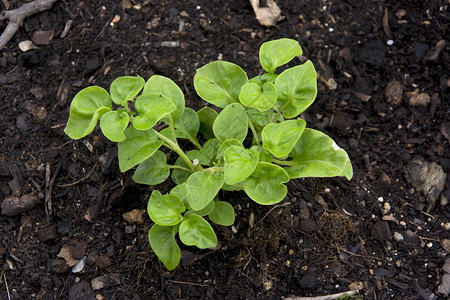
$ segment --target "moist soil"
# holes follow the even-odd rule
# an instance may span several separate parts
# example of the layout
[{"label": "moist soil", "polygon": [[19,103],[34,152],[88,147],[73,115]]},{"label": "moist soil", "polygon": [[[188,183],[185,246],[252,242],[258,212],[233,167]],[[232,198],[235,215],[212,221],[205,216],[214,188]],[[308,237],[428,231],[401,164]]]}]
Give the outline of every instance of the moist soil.
[{"label": "moist soil", "polygon": [[[450,205],[445,204],[450,195],[449,178],[442,194],[427,202],[424,195],[407,180],[406,167],[414,159],[438,164],[448,175],[450,168],[449,133],[450,110],[449,85],[449,6],[445,0],[277,1],[284,17],[274,28],[260,26],[248,1],[155,1],[80,1],[57,1],[51,9],[29,17],[0,54],[0,202],[16,197],[36,202],[35,208],[12,216],[0,214],[1,299],[279,299],[291,296],[322,296],[360,288],[358,297],[365,299],[446,299],[438,290],[445,273],[443,267],[448,251]],[[195,69],[219,58],[238,64],[252,77],[259,74],[258,49],[263,42],[283,37],[299,40],[304,53],[289,65],[311,59],[319,74],[317,100],[302,116],[310,127],[324,131],[349,153],[355,171],[351,181],[341,178],[295,179],[288,184],[288,196],[276,206],[258,206],[242,192],[224,192],[219,196],[234,204],[237,219],[232,227],[215,226],[221,244],[215,251],[183,246],[182,264],[171,273],[159,262],[149,246],[147,234],[152,222],[145,212],[147,200],[153,188],[165,193],[175,185],[171,181],[152,187],[132,183],[132,172],[119,173],[116,145],[104,138],[99,130],[80,140],[72,141],[63,133],[72,97],[85,86],[96,85],[107,88],[117,76],[140,74],[145,80],[155,74],[168,76],[181,87],[186,96],[187,106],[197,110],[207,104],[196,95],[192,84]],[[54,30],[53,39],[24,53],[18,45],[42,30]],[[124,220],[123,214],[135,210],[142,213],[143,222],[134,224]],[[391,95],[387,86],[396,80],[404,92],[399,98]],[[410,100],[422,92],[429,96],[421,106]],[[16,9],[26,2],[10,0],[2,3]],[[62,36],[65,26],[71,22],[70,30]]]}]

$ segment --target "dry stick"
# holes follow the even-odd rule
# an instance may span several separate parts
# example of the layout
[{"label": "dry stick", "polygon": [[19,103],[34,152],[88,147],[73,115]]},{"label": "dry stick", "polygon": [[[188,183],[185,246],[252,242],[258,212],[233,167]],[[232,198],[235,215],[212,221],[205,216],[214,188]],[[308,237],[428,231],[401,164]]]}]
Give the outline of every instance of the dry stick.
[{"label": "dry stick", "polygon": [[98,162],[96,162],[94,166],[90,172],[89,171],[88,175],[75,182],[67,184],[57,185],[55,187],[62,188],[73,186],[78,184],[89,178],[92,174],[95,169],[98,165]]},{"label": "dry stick", "polygon": [[4,279],[7,292],[8,298],[8,300],[11,300],[11,298],[8,285],[7,282],[5,273],[3,273],[3,275]]},{"label": "dry stick", "polygon": [[25,18],[39,12],[44,11],[50,9],[57,0],[35,0],[35,1],[25,4],[19,8],[13,10],[5,11],[0,14],[0,20],[9,20],[8,24],[6,28],[0,37],[0,49],[1,51],[4,47],[11,39],[17,31],[23,24]]},{"label": "dry stick", "polygon": [[169,282],[183,284],[197,286],[206,287],[209,285],[196,283],[189,282],[185,282],[173,280],[168,280]]},{"label": "dry stick", "polygon": [[48,217],[52,212],[52,192],[54,183],[56,179],[56,177],[61,167],[61,161],[59,161],[57,165],[54,174],[50,181],[50,166],[47,162],[46,169],[46,183],[45,204],[45,210]]},{"label": "dry stick", "polygon": [[338,293],[324,296],[310,297],[293,297],[285,298],[285,300],[327,300],[336,299],[342,296],[346,295],[350,296],[358,294],[359,290],[350,290],[352,291]]}]

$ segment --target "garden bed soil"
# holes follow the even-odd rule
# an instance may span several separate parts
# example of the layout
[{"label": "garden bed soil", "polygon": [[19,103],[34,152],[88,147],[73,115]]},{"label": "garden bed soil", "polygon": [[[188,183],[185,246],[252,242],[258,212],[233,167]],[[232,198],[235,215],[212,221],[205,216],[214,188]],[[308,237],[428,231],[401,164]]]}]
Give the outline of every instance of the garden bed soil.
[{"label": "garden bed soil", "polygon": [[[448,253],[450,205],[444,203],[450,196],[449,175],[442,195],[428,201],[406,176],[407,165],[415,159],[439,165],[447,175],[450,170],[449,131],[450,124],[449,75],[449,3],[443,0],[413,1],[344,1],[277,1],[285,18],[272,28],[261,27],[256,20],[250,3],[246,1],[126,1],[78,1],[58,1],[51,9],[29,17],[0,54],[0,202],[15,198],[36,202],[36,208],[11,216],[0,214],[1,299],[279,299],[290,296],[320,296],[360,288],[359,297],[366,299],[444,299],[446,273],[443,269]],[[116,146],[104,138],[98,129],[82,140],[72,141],[63,133],[71,100],[78,91],[90,85],[108,87],[117,76],[138,74],[146,79],[155,74],[170,77],[183,89],[189,108],[198,109],[207,104],[196,95],[192,83],[196,68],[219,58],[238,64],[252,77],[259,74],[258,49],[263,42],[284,37],[299,40],[304,52],[293,64],[310,59],[317,68],[319,93],[315,102],[302,116],[310,127],[324,131],[349,153],[354,169],[354,178],[298,179],[288,183],[288,197],[276,206],[260,206],[249,200],[245,194],[224,192],[221,196],[236,207],[236,221],[233,227],[215,227],[221,244],[217,251],[183,247],[182,264],[172,272],[167,271],[149,248],[147,233],[152,223],[144,211],[152,188],[164,193],[174,186],[172,182],[150,187],[132,183],[132,172],[120,173],[116,157]],[[54,37],[47,43],[25,53],[18,48],[19,42],[32,39],[38,30],[54,30]],[[143,223],[133,224],[124,220],[123,214],[136,209],[142,212]],[[394,80],[405,92],[397,99],[388,86]],[[70,266],[82,259],[86,264],[75,274]],[[8,0],[11,8],[21,7],[24,1]],[[422,104],[413,102],[421,92],[427,94]],[[69,21],[71,25],[65,38],[60,37]]]}]

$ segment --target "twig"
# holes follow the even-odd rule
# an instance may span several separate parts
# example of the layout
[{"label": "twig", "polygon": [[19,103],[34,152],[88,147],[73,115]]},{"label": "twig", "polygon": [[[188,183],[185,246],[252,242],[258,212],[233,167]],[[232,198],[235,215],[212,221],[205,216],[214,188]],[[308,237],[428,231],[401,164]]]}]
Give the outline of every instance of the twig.
[{"label": "twig", "polygon": [[56,179],[56,177],[60,169],[61,165],[61,161],[59,161],[56,168],[51,180],[50,179],[50,166],[47,162],[46,169],[46,184],[45,205],[45,210],[48,217],[52,212],[52,191],[54,183]]},{"label": "twig", "polygon": [[8,300],[11,300],[11,298],[8,285],[7,282],[6,276],[4,272],[3,274],[3,277],[5,282],[6,290],[7,290]]},{"label": "twig", "polygon": [[0,14],[0,20],[9,20],[8,24],[6,28],[0,37],[0,50],[2,50],[6,44],[7,44],[22,25],[25,18],[37,13],[43,11],[50,9],[57,0],[35,0],[35,1],[25,4],[19,8],[13,10],[5,11]]},{"label": "twig", "polygon": [[350,290],[352,291],[338,293],[324,296],[310,297],[295,297],[283,298],[286,300],[327,300],[336,299],[342,296],[349,295],[347,296],[351,296],[357,294],[358,294],[359,290]]},{"label": "twig", "polygon": [[28,223],[31,218],[31,214],[26,221],[22,224],[19,230],[18,239],[17,237],[17,242],[19,242],[21,238],[23,231],[23,227]]},{"label": "twig", "polygon": [[169,282],[182,284],[191,285],[205,287],[209,286],[205,284],[194,283],[190,282],[185,282],[173,280],[168,280]]},{"label": "twig", "polygon": [[95,169],[98,165],[98,162],[96,162],[94,166],[87,176],[86,176],[75,182],[67,184],[57,185],[55,187],[62,188],[73,186],[78,184],[89,178],[92,174]]}]

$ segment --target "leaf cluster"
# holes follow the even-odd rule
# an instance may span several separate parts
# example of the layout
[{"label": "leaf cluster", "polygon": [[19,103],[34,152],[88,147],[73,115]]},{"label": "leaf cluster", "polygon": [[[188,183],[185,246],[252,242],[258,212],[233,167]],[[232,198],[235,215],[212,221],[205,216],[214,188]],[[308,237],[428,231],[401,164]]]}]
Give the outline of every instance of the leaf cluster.
[{"label": "leaf cluster", "polygon": [[[205,107],[196,112],[185,106],[185,98],[180,88],[170,78],[154,75],[146,82],[139,76],[126,76],[117,78],[111,85],[109,92],[100,87],[92,86],[84,89],[77,94],[71,103],[69,121],[64,131],[73,139],[79,139],[92,132],[100,119],[100,127],[104,135],[110,140],[118,143],[118,155],[120,171],[124,172],[136,167],[133,178],[136,182],[149,185],[158,185],[170,177],[177,184],[166,196],[154,189],[148,202],[148,214],[155,224],[149,231],[149,239],[152,249],[170,271],[179,264],[181,254],[176,237],[186,245],[203,249],[216,247],[217,237],[210,222],[227,226],[234,224],[234,209],[228,202],[219,199],[219,190],[235,191],[242,190],[254,201],[263,205],[271,205],[282,201],[287,193],[286,183],[294,178],[342,176],[351,179],[353,171],[348,155],[329,137],[323,133],[306,127],[306,122],[298,116],[314,102],[317,92],[316,70],[310,60],[277,74],[275,70],[303,53],[298,42],[290,39],[280,39],[264,43],[259,52],[260,63],[265,73],[250,79],[238,65],[224,61],[212,62],[198,69],[194,78],[195,90],[200,97],[217,108]],[[168,164],[163,147],[178,154],[178,158],[173,165]],[[185,153],[179,144],[180,139],[190,140],[193,148]],[[165,128],[159,131],[154,128],[156,124],[165,123]]]}]

